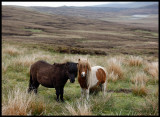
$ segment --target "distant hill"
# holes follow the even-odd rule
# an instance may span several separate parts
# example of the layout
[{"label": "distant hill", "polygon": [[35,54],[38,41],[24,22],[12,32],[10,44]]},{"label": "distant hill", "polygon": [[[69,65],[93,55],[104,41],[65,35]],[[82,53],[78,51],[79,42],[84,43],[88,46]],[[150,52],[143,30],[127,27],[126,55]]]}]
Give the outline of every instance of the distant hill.
[{"label": "distant hill", "polygon": [[158,2],[132,2],[124,4],[118,3],[120,2],[117,2],[109,4],[96,5],[92,7],[106,7],[119,8],[137,8],[144,7],[150,5],[157,4],[158,6]]},{"label": "distant hill", "polygon": [[150,5],[138,8],[134,8],[127,10],[121,12],[121,14],[125,15],[129,15],[140,14],[158,14],[158,4],[152,4],[154,5]]},{"label": "distant hill", "polygon": [[[28,7],[32,10],[33,10],[46,13],[55,14],[59,15],[70,16],[83,17],[91,19],[99,19],[105,17],[113,17],[119,15],[126,15],[143,14],[158,14],[158,2],[135,2],[131,3],[125,4],[125,7],[130,6],[130,8],[122,8],[123,5],[118,4],[119,8],[109,7],[65,7],[67,6],[59,7]],[[131,6],[133,7],[135,8],[131,8]],[[142,7],[137,7],[140,6]]]}]

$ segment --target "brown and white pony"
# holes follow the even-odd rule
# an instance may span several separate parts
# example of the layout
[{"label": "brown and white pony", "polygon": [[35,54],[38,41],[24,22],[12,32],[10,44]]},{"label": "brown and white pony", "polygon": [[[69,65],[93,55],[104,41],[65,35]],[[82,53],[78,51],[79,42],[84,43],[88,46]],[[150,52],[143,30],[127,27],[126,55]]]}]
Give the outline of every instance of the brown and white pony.
[{"label": "brown and white pony", "polygon": [[103,91],[103,95],[105,95],[107,82],[106,75],[107,77],[106,72],[106,71],[103,67],[99,66],[90,67],[90,63],[89,65],[88,60],[80,60],[79,58],[78,63],[78,81],[81,87],[81,97],[83,98],[85,94],[87,97],[87,101],[89,97],[90,88],[91,90],[94,87],[101,86],[101,90]]}]

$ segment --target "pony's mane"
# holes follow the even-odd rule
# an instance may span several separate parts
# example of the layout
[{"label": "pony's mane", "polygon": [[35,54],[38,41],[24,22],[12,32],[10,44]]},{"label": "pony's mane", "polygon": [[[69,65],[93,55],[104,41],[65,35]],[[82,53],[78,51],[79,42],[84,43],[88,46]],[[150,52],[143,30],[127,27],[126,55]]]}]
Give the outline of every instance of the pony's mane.
[{"label": "pony's mane", "polygon": [[90,70],[91,72],[91,68],[90,63],[86,60],[82,60],[78,62],[80,63],[78,64],[87,64],[89,72]]}]

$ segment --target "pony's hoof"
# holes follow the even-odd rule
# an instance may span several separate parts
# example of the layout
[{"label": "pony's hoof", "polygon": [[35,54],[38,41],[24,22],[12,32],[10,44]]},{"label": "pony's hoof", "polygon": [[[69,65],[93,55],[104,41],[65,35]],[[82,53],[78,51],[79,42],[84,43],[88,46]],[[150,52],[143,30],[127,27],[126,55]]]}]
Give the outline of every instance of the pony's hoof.
[{"label": "pony's hoof", "polygon": [[66,101],[62,100],[60,101],[64,103]]},{"label": "pony's hoof", "polygon": [[59,99],[56,99],[57,102],[59,102]]}]

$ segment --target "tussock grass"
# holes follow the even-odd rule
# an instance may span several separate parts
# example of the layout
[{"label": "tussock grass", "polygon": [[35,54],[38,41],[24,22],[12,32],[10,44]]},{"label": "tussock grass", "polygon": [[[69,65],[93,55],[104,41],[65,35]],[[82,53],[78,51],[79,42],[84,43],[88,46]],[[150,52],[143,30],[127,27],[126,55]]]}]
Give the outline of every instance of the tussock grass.
[{"label": "tussock grass", "polygon": [[143,72],[140,72],[136,73],[136,75],[132,78],[131,79],[132,83],[142,83],[147,84],[145,83],[149,80],[148,79],[147,75]]},{"label": "tussock grass", "polygon": [[24,48],[19,49],[19,46],[12,45],[8,44],[3,44],[3,46],[2,51],[3,55],[7,54],[11,56],[15,56],[23,54],[26,52],[26,49]]},{"label": "tussock grass", "polygon": [[68,111],[69,111],[70,115],[92,115],[91,108],[90,109],[90,104],[86,101],[81,101],[83,102],[77,101],[75,105],[76,106],[74,106],[70,104],[69,103],[65,106]]},{"label": "tussock grass", "polygon": [[159,89],[157,88],[154,94],[157,98],[159,95]]},{"label": "tussock grass", "polygon": [[146,96],[148,94],[148,90],[146,86],[147,80],[148,82],[148,77],[146,76],[144,72],[140,72],[138,73],[133,77],[131,79],[132,83],[134,83],[133,87],[132,85],[132,90],[133,94],[141,96]]},{"label": "tussock grass", "polygon": [[[106,62],[108,63],[107,70],[110,77],[109,78],[109,79],[113,79],[113,81],[116,81],[117,79],[123,79],[124,77],[123,78],[124,72],[124,71],[122,67],[122,63],[115,58],[111,58]],[[118,78],[117,77],[118,75]]]},{"label": "tussock grass", "polygon": [[118,79],[118,75],[116,74],[114,74],[113,70],[112,72],[108,74],[108,81],[116,82]]},{"label": "tussock grass", "polygon": [[152,79],[151,80],[155,81],[153,82],[158,82],[159,78],[158,77],[158,62],[153,62],[151,63],[146,63],[146,67],[144,68],[144,72],[145,71],[152,76]]},{"label": "tussock grass", "polygon": [[9,65],[3,62],[2,63],[2,71],[4,74],[7,70],[8,66]]},{"label": "tussock grass", "polygon": [[136,82],[135,84],[132,88],[132,93],[136,95],[142,96],[146,96],[148,93],[148,89],[147,88],[143,83],[138,85]]},{"label": "tussock grass", "polygon": [[10,55],[10,56],[14,56],[20,54],[20,52],[16,47],[10,46],[8,47],[7,47],[1,51],[4,53],[6,53]]},{"label": "tussock grass", "polygon": [[131,66],[141,66],[143,63],[143,59],[141,57],[137,56],[130,56],[128,60],[128,64]]},{"label": "tussock grass", "polygon": [[18,88],[12,91],[9,91],[8,96],[8,102],[4,103],[3,101],[2,106],[2,115],[32,115],[36,114],[40,115],[44,113],[45,109],[45,106],[43,102],[37,102],[36,100],[36,96],[33,94],[28,94],[27,91],[23,91]]},{"label": "tussock grass", "polygon": [[39,52],[37,53],[32,53],[34,54],[20,56],[14,59],[14,65],[16,66],[23,65],[21,66],[26,66],[26,67],[30,66],[35,62],[39,60],[49,60],[53,58],[49,55],[45,55],[43,52]]},{"label": "tussock grass", "polygon": [[33,95],[30,96],[30,97],[25,93],[24,92],[22,93],[19,88],[18,90],[12,91],[8,93],[8,102],[5,104],[3,104],[2,109],[2,115],[30,115],[31,113],[32,112],[28,112],[27,109],[28,105],[30,104],[33,97]]},{"label": "tussock grass", "polygon": [[29,66],[33,64],[36,60],[34,59],[37,59],[33,56],[22,56],[17,58],[13,61],[15,61],[14,64],[15,66],[19,66],[20,65],[28,67]]}]

